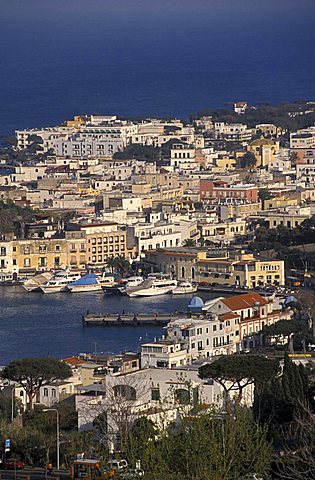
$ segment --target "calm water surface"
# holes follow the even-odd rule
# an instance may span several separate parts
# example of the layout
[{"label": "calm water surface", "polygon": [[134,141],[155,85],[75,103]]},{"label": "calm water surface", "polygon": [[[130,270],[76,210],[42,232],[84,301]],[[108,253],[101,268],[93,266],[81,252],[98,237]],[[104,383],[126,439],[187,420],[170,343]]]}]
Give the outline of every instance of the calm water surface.
[{"label": "calm water surface", "polygon": [[[61,293],[46,295],[39,292],[28,293],[19,286],[14,287],[0,287],[0,366],[14,359],[29,356],[41,356],[52,355],[60,358],[83,352],[94,352],[96,347],[97,352],[110,352],[133,351],[138,350],[141,342],[153,340],[154,337],[159,337],[163,332],[163,328],[154,326],[136,327],[82,327],[81,316],[88,310],[92,313],[119,313],[123,311],[135,313],[140,312],[172,312],[176,310],[185,310],[192,295],[188,295],[173,297],[166,295],[159,298],[133,298],[114,296],[106,296],[101,293],[79,294]],[[201,292],[200,296],[205,299],[212,298],[216,295]]]},{"label": "calm water surface", "polygon": [[12,132],[16,128],[53,125],[75,114],[92,113],[115,114],[132,116],[143,115],[172,115],[185,116],[206,107],[221,107],[227,102],[246,100],[252,103],[267,101],[274,103],[288,100],[315,99],[315,33],[314,24],[315,0],[27,0],[0,0],[0,133]]}]

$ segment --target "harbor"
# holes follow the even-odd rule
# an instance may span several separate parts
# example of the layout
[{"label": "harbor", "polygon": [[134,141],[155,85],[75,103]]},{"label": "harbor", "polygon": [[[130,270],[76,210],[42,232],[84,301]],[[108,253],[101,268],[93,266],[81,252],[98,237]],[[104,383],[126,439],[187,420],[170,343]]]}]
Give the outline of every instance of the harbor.
[{"label": "harbor", "polygon": [[[100,314],[104,317],[113,312],[121,313],[126,312],[149,315],[153,317],[155,313],[164,314],[170,312],[185,312],[192,295],[163,295],[156,297],[143,297],[133,298],[115,295],[107,296],[97,292],[72,294],[63,292],[45,295],[41,291],[29,293],[21,286],[0,286],[0,335],[1,347],[0,356],[2,365],[16,358],[30,357],[35,350],[38,356],[56,355],[59,359],[71,355],[75,352],[107,352],[138,351],[142,340],[149,341],[162,336],[165,323],[125,323],[123,327],[116,321],[103,328],[97,326],[103,323],[89,323],[90,327],[83,327],[82,318],[89,309],[90,314]],[[219,296],[209,292],[201,292],[197,295],[202,297],[204,301]]]}]

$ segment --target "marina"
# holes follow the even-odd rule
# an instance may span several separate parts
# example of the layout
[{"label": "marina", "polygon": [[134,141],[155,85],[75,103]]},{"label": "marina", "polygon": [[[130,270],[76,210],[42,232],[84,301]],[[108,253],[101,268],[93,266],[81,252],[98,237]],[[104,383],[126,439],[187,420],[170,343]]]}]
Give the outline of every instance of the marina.
[{"label": "marina", "polygon": [[[82,322],[82,316],[88,311],[97,313],[101,312],[103,316],[112,312],[130,312],[140,314],[152,315],[173,312],[181,312],[186,311],[188,303],[194,294],[180,295],[163,295],[156,297],[146,297],[130,298],[126,296],[113,295],[107,296],[96,292],[71,294],[66,292],[55,293],[51,295],[45,295],[41,291],[28,293],[20,284],[16,286],[0,286],[0,364],[2,365],[16,358],[31,357],[36,352],[37,357],[51,355],[61,358],[82,352],[107,352],[138,351],[142,341],[151,341],[162,336],[164,324],[148,323],[143,322],[136,326],[131,322],[124,324],[123,328],[116,322],[103,328],[84,328]],[[197,294],[205,301],[220,295],[209,292],[201,292]]]}]

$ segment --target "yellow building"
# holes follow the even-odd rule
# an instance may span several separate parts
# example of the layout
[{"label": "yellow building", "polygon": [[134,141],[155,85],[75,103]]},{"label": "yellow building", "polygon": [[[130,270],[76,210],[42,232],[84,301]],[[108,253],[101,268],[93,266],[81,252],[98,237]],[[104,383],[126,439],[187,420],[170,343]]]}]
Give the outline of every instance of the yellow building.
[{"label": "yellow building", "polygon": [[255,155],[256,159],[256,166],[268,166],[269,162],[275,160],[275,156],[279,153],[280,145],[279,141],[274,141],[269,139],[263,138],[255,140],[248,145],[247,150]]},{"label": "yellow building", "polygon": [[251,254],[234,252],[223,251],[219,248],[213,252],[213,256],[211,259],[211,252],[195,248],[190,248],[180,247],[178,248],[157,250],[146,253],[146,258],[150,263],[154,263],[161,272],[171,274],[179,280],[193,280],[200,283],[246,287],[251,289],[258,286],[279,285],[284,285],[285,281],[284,272],[284,261],[271,258],[265,258]]},{"label": "yellow building", "polygon": [[289,198],[285,196],[280,196],[282,197],[276,197],[266,200],[263,201],[263,210],[267,210],[289,206],[296,206],[299,204],[297,198]]},{"label": "yellow building", "polygon": [[67,261],[67,266],[74,268],[84,268],[88,262],[87,253],[86,236],[84,230],[71,230],[65,232],[66,241]]},{"label": "yellow building", "polygon": [[17,239],[12,241],[12,265],[21,273],[31,273],[38,271],[52,270],[58,268],[65,268],[67,265],[67,253],[66,240],[63,238],[60,239],[50,238],[48,239]]},{"label": "yellow building", "polygon": [[235,158],[225,157],[222,157],[215,159],[215,166],[213,170],[217,172],[224,172],[227,170],[234,170],[235,168],[236,161]]},{"label": "yellow building", "polygon": [[129,258],[129,252],[127,246],[127,232],[121,228],[117,223],[100,223],[98,224],[88,224],[80,225],[81,231],[85,232],[86,242],[86,260],[89,265],[102,266],[111,258],[119,256],[125,258]]}]

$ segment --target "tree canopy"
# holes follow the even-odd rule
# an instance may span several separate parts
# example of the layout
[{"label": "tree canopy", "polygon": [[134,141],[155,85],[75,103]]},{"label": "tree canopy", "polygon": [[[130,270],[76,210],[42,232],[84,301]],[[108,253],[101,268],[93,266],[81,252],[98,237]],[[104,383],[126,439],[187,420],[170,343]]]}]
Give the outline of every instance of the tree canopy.
[{"label": "tree canopy", "polygon": [[122,151],[116,152],[113,156],[114,159],[124,160],[133,159],[141,160],[146,161],[158,161],[160,154],[160,149],[150,145],[130,144]]},{"label": "tree canopy", "polygon": [[203,379],[211,378],[217,382],[223,387],[226,397],[228,397],[232,391],[236,393],[236,401],[239,405],[241,401],[245,387],[251,384],[263,384],[276,376],[279,372],[279,363],[277,360],[269,359],[265,357],[257,355],[231,355],[223,356],[212,362],[204,365],[199,368],[199,376]]},{"label": "tree canopy", "polygon": [[28,207],[21,207],[17,205],[11,201],[5,202],[2,200],[0,200],[0,235],[2,234],[13,233],[18,234],[18,227],[20,223],[30,222],[34,220],[34,210]]},{"label": "tree canopy", "polygon": [[57,380],[64,380],[71,376],[71,368],[67,364],[56,359],[48,357],[42,358],[25,358],[13,361],[2,370],[2,378],[15,382],[25,390],[29,403],[29,410],[32,411],[34,398],[41,387]]}]

